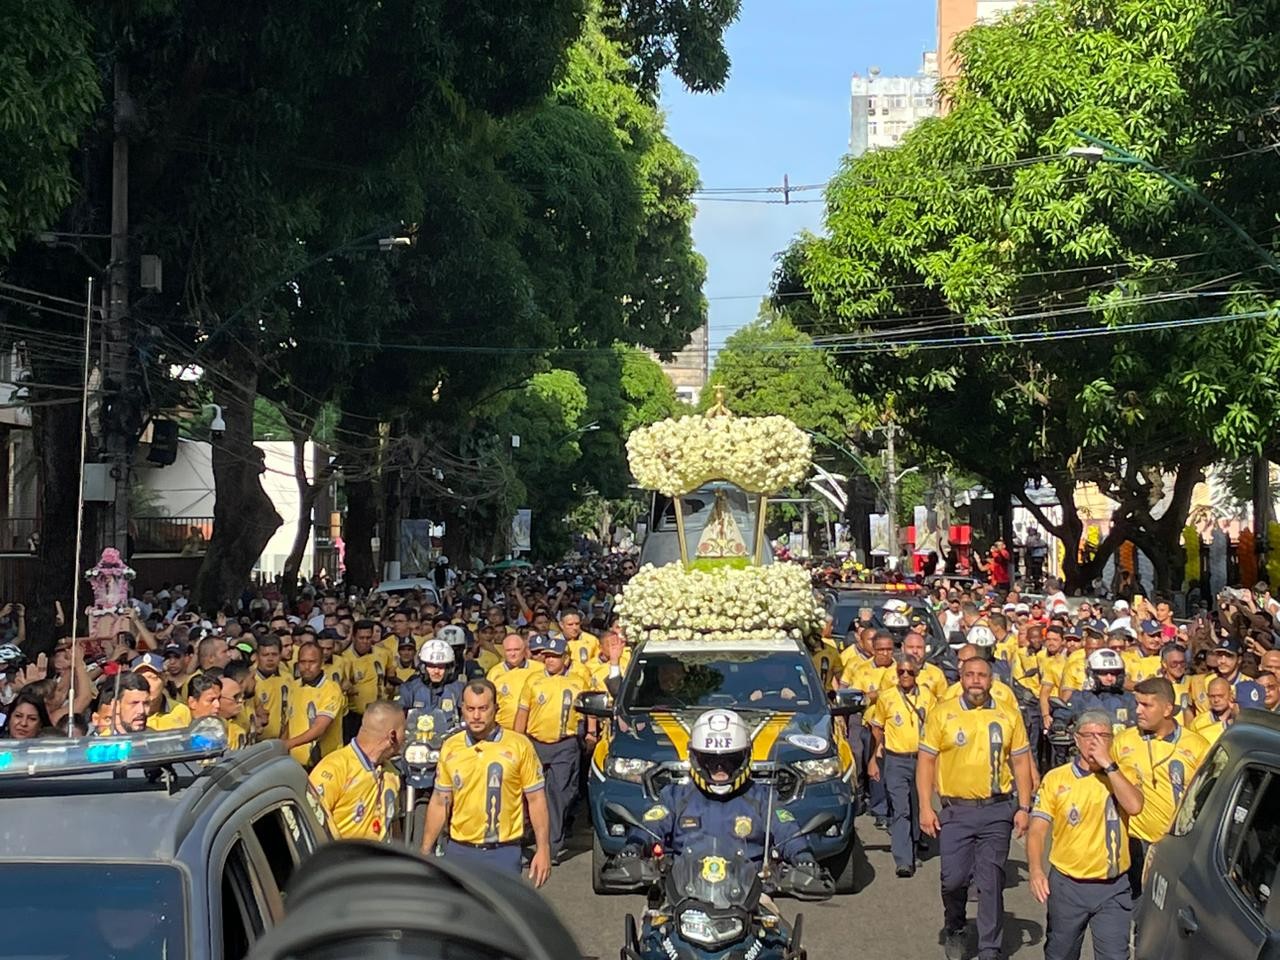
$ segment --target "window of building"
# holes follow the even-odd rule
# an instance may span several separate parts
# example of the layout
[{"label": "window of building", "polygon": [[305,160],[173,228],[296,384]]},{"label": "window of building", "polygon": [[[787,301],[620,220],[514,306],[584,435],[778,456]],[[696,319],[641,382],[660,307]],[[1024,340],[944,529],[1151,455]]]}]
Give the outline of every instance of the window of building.
[{"label": "window of building", "polygon": [[892,97],[892,106],[897,109],[903,109],[906,105],[906,97],[901,95]]},{"label": "window of building", "polygon": [[876,108],[876,97],[867,97],[867,105],[869,113],[873,115]]},{"label": "window of building", "polygon": [[868,132],[869,136],[876,136],[878,131],[878,125],[876,121],[869,121],[868,126]]}]

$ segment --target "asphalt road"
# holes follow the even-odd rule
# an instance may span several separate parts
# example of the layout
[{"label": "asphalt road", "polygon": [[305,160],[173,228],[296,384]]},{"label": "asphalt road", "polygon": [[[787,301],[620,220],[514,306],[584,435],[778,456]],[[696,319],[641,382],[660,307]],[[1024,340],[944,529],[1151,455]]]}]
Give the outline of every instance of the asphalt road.
[{"label": "asphalt road", "polygon": [[[911,879],[896,878],[886,833],[875,830],[869,817],[859,817],[858,824],[866,855],[861,892],[822,903],[799,903],[793,900],[778,901],[783,914],[791,920],[798,911],[804,914],[803,941],[811,960],[843,960],[854,955],[872,960],[942,960],[939,865],[935,855],[927,858]],[[590,834],[579,829],[572,846],[572,856],[555,869],[543,892],[575,937],[584,957],[617,959],[626,913],[640,914],[644,908],[643,896],[598,896],[592,893],[590,879]],[[1013,840],[1006,893],[1005,955],[1023,960],[1043,955],[1044,908],[1033,900],[1026,882],[1025,849],[1021,841]],[[970,903],[969,958],[976,957],[975,904]],[[1087,941],[1084,957],[1092,957]]]}]

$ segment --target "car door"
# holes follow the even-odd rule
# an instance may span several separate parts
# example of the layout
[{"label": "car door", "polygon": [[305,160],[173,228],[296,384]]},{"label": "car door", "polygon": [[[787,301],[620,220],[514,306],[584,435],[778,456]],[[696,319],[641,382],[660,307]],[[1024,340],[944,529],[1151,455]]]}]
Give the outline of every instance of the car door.
[{"label": "car door", "polygon": [[1215,804],[1216,822],[1202,822],[1203,842],[1196,844],[1201,854],[1177,879],[1174,893],[1166,907],[1171,928],[1167,944],[1168,960],[1198,960],[1221,957],[1236,960],[1255,960],[1273,951],[1280,896],[1272,897],[1280,867],[1280,768],[1271,764],[1247,763],[1235,767],[1230,781],[1219,785],[1227,790],[1222,806]]}]

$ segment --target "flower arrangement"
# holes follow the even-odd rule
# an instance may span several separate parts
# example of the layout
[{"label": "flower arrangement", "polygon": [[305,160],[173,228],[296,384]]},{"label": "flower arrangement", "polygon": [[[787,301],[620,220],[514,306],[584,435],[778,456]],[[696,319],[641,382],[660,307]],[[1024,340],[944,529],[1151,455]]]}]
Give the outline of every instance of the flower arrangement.
[{"label": "flower arrangement", "polygon": [[810,470],[812,452],[810,438],[785,416],[735,417],[723,414],[693,415],[665,420],[633,431],[627,442],[628,457],[632,473],[639,485],[673,497],[691,492],[711,480],[725,480],[754,495],[772,493],[802,481]]},{"label": "flower arrangement", "polygon": [[799,639],[819,633],[826,613],[814,597],[808,572],[795,564],[777,563],[767,566],[739,569],[687,570],[678,564],[643,567],[628,583],[616,607],[626,636],[633,642],[657,638],[686,640],[705,639],[774,639],[783,634]]}]

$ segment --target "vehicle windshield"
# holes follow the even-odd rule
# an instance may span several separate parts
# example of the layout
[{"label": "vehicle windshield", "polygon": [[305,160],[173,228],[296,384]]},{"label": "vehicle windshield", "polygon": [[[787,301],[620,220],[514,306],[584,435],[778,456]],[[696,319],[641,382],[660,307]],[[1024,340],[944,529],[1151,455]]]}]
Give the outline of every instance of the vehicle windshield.
[{"label": "vehicle windshield", "polygon": [[738,843],[728,838],[703,833],[685,847],[675,859],[670,872],[668,885],[669,895],[673,905],[685,899],[700,900],[718,910],[744,905],[751,895],[757,878],[758,866],[748,859]]},{"label": "vehicle windshield", "polygon": [[748,709],[793,711],[800,707],[808,707],[819,700],[818,693],[811,684],[806,662],[798,653],[765,651],[730,653],[725,651],[662,653],[641,651],[633,667],[622,707],[628,710],[678,710],[698,708],[729,707]]},{"label": "vehicle windshield", "polygon": [[71,958],[131,957],[184,960],[187,948],[184,917],[183,875],[177,868],[163,864],[61,863],[0,861],[0,929],[5,930],[1,955],[8,957]]}]

